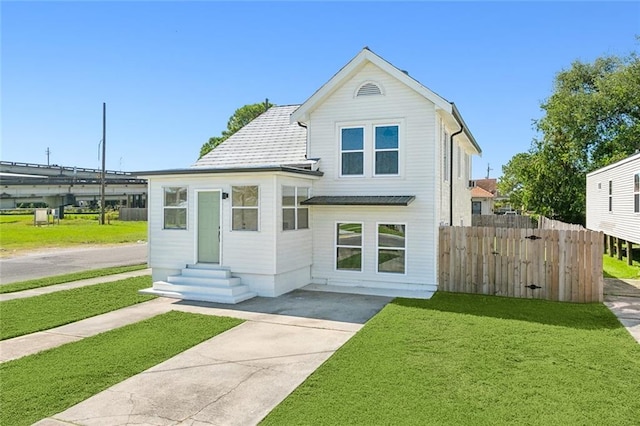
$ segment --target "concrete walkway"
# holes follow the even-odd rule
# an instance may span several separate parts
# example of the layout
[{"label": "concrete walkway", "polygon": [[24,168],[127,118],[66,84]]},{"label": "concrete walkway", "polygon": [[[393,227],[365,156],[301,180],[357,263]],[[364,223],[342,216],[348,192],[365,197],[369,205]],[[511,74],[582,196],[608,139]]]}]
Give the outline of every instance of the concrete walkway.
[{"label": "concrete walkway", "polygon": [[161,425],[248,425],[257,423],[288,395],[392,299],[386,297],[340,294],[298,290],[277,298],[255,298],[234,306],[209,303],[195,303],[160,298],[49,330],[0,342],[0,360],[6,361],[39,352],[151,317],[172,310],[241,318],[246,322],[118,384],[62,412],[35,424],[40,425],[129,425],[138,424]]},{"label": "concrete walkway", "polygon": [[624,279],[610,279],[605,279],[604,292],[605,292],[604,303],[618,318],[621,323],[629,332],[638,343],[640,343],[640,280]]}]

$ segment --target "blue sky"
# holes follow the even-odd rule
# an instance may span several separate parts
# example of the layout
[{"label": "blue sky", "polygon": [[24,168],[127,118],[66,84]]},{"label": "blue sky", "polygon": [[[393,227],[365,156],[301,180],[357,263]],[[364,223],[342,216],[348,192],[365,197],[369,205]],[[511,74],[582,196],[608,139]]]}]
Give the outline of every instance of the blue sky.
[{"label": "blue sky", "polygon": [[225,129],[228,118],[239,106],[268,99],[278,105],[302,103],[364,47],[366,46],[448,100],[455,102],[484,152],[482,157],[474,160],[474,178],[483,177],[490,163],[492,177],[500,176],[501,168],[514,154],[528,150],[535,135],[531,121],[541,117],[540,103],[552,93],[554,75],[576,60],[589,61],[607,54],[626,55],[639,47],[635,37],[640,34],[640,2],[306,2],[5,2],[1,2],[1,160],[47,164],[46,149],[51,148],[51,164],[99,168],[98,149],[102,133],[102,103],[107,102],[107,169],[129,171],[187,167],[196,160],[202,144]]}]

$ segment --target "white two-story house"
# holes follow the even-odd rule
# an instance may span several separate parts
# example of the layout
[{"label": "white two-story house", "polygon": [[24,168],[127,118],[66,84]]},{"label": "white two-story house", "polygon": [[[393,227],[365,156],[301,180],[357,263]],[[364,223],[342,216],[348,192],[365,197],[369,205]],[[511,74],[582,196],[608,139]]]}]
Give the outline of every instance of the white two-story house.
[{"label": "white two-story house", "polygon": [[316,290],[347,291],[395,296],[428,297],[437,289],[438,228],[442,225],[471,225],[470,157],[482,152],[454,104],[449,102],[365,47],[302,105],[272,107],[189,168],[139,173],[149,181],[149,264],[153,271],[153,287],[146,292],[179,298],[235,303],[254,296],[275,296],[303,287]]}]

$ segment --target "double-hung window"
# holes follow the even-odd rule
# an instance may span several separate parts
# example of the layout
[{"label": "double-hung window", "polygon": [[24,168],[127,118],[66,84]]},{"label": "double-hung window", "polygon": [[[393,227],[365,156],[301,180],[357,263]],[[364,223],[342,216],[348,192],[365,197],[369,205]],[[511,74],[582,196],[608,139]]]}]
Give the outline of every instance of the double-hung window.
[{"label": "double-hung window", "polygon": [[336,269],[350,271],[362,271],[362,223],[337,223],[336,228]]},{"label": "double-hung window", "polygon": [[259,190],[258,186],[232,186],[232,230],[237,231],[258,231],[259,215]]},{"label": "double-hung window", "polygon": [[282,198],[283,230],[309,229],[309,217],[308,208],[300,204],[303,201],[309,198],[309,188],[301,187],[283,186],[282,191]]},{"label": "double-hung window", "polygon": [[608,185],[608,195],[609,193],[608,200],[608,211],[611,212],[612,212],[613,208],[613,181],[611,180],[609,180]]},{"label": "double-hung window", "polygon": [[399,150],[398,125],[386,125],[384,126],[375,126],[375,175],[397,175],[399,172]]},{"label": "double-hung window", "polygon": [[634,176],[634,212],[636,213],[640,213],[640,173],[636,173]]},{"label": "double-hung window", "polygon": [[449,177],[450,171],[449,173],[450,164],[449,157],[450,153],[449,142],[449,135],[445,130],[442,134],[443,158],[443,181],[447,182],[449,181]]},{"label": "double-hung window", "polygon": [[341,149],[341,176],[362,176],[364,173],[364,127],[352,127],[350,128],[342,128],[340,145]]},{"label": "double-hung window", "polygon": [[397,273],[404,274],[406,267],[406,225],[402,224],[378,224],[377,235],[377,256],[378,272],[391,273]]},{"label": "double-hung window", "polygon": [[163,204],[164,214],[163,229],[187,229],[187,187],[165,187],[164,190]]}]

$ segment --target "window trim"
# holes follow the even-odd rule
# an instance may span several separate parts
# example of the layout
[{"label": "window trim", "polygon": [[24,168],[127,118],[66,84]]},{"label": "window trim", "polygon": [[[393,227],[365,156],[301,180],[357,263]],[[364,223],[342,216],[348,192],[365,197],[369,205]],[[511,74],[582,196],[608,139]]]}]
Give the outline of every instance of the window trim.
[{"label": "window trim", "polygon": [[611,213],[613,212],[613,180],[609,180],[608,183],[608,212]]},{"label": "window trim", "polygon": [[[342,178],[358,178],[366,176],[366,163],[367,159],[366,150],[367,145],[366,142],[367,136],[367,132],[366,125],[358,124],[360,125],[340,125],[338,129],[339,138],[339,176]],[[362,150],[343,150],[342,140],[343,134],[343,130],[348,129],[355,129],[359,128],[363,130],[362,141]],[[362,152],[362,174],[343,174],[343,153],[357,153]]]},{"label": "window trim", "polygon": [[[376,257],[375,255],[376,274],[388,275],[397,276],[407,276],[407,263],[408,265],[407,248],[408,244],[407,231],[408,226],[406,222],[399,222],[391,223],[388,221],[383,222],[376,222],[376,236],[375,234],[376,242]],[[380,247],[379,242],[379,225],[400,225],[404,226],[404,247],[400,248],[394,247]],[[385,250],[399,250],[404,251],[404,269],[402,273],[398,272],[394,272],[382,271],[379,270],[379,254],[381,249]]]},{"label": "window trim", "polygon": [[450,176],[450,144],[449,135],[443,124],[442,137],[444,154],[443,157],[443,165],[444,163],[443,172],[443,182],[449,182]]},{"label": "window trim", "polygon": [[[283,232],[303,230],[310,230],[310,214],[309,216],[310,210],[308,206],[300,206],[298,199],[298,189],[307,189],[307,199],[311,196],[311,187],[288,185],[281,185],[281,209],[282,217],[281,226],[282,224],[281,231]],[[290,229],[284,229],[284,209],[289,209],[294,211],[294,227]],[[294,190],[294,206],[284,206],[284,187],[293,188]],[[299,228],[298,217],[298,210],[307,210],[307,228]]]},{"label": "window trim", "polygon": [[[364,243],[365,229],[364,222],[356,221],[351,221],[347,220],[341,221],[339,220],[334,222],[334,232],[336,232],[334,235],[334,244],[333,257],[334,271],[342,273],[355,273],[360,274],[364,273]],[[361,256],[361,262],[359,270],[340,269],[338,267],[338,256],[337,258],[338,248],[360,248]],[[356,224],[360,225],[361,229],[361,246],[350,246],[342,245],[338,244],[339,239],[338,226],[341,224]]]},{"label": "window trim", "polygon": [[634,204],[633,210],[634,214],[640,214],[640,170],[639,172],[633,174],[633,206]]},{"label": "window trim", "polygon": [[[232,185],[231,188],[230,199],[231,197],[231,213],[230,222],[231,220],[230,229],[231,232],[260,232],[261,228],[260,223],[260,193],[261,195],[260,185],[256,184],[247,184],[245,185]],[[233,206],[233,189],[239,187],[256,187],[258,191],[257,196],[257,206]],[[234,213],[234,209],[249,210],[253,209],[257,210],[256,226],[256,230],[250,229],[234,229],[233,222]]]},{"label": "window trim", "polygon": [[[399,123],[392,123],[388,124],[384,123],[372,123],[372,149],[373,153],[372,176],[375,177],[393,177],[400,176],[400,160],[401,132],[400,134],[401,127]],[[380,149],[376,148],[376,129],[380,127],[397,127],[397,148],[393,149],[384,148]],[[377,173],[376,168],[377,152],[397,152],[397,173]]]},{"label": "window trim", "polygon": [[[183,231],[189,229],[189,186],[174,186],[168,185],[166,186],[162,186],[162,207],[163,205],[162,213],[162,230],[173,231]],[[185,226],[183,227],[167,228],[166,225],[165,212],[167,209],[174,210],[185,210]],[[184,207],[180,206],[166,206],[166,189],[174,188],[180,190],[184,190],[186,194],[185,205]]]}]

